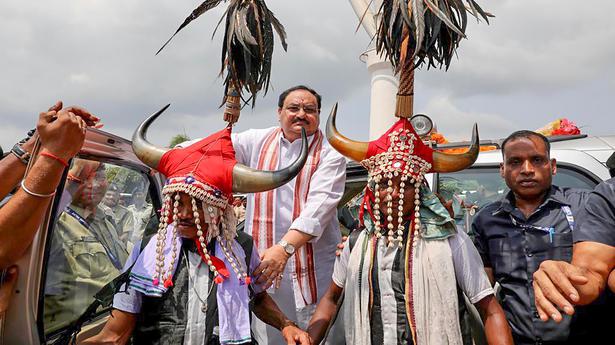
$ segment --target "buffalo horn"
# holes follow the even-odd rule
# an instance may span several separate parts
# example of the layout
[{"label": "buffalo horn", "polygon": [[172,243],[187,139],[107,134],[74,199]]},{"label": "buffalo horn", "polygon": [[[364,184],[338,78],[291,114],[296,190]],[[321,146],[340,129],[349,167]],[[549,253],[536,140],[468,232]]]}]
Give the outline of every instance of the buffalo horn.
[{"label": "buffalo horn", "polygon": [[158,117],[171,105],[169,103],[161,109],[142,122],[135,131],[132,138],[132,145],[135,155],[145,164],[152,168],[157,169],[161,158],[169,149],[157,147],[149,142],[146,138],[148,129],[153,122]]},{"label": "buffalo horn", "polygon": [[433,171],[443,173],[460,171],[469,167],[476,161],[480,150],[478,129],[476,124],[474,124],[472,136],[472,143],[468,151],[462,154],[450,154],[434,151],[433,154]]},{"label": "buffalo horn", "polygon": [[281,186],[292,180],[302,169],[306,161],[308,153],[308,143],[305,129],[302,128],[301,139],[302,137],[302,146],[300,155],[292,164],[282,169],[275,171],[267,171],[257,170],[238,163],[233,167],[233,178],[232,191],[235,193],[255,193],[267,191]]},{"label": "buffalo horn", "polygon": [[334,148],[343,155],[355,161],[359,162],[365,159],[367,153],[369,142],[364,142],[354,141],[344,136],[337,131],[336,124],[337,104],[336,102],[327,121],[326,130],[327,139],[333,148]]}]

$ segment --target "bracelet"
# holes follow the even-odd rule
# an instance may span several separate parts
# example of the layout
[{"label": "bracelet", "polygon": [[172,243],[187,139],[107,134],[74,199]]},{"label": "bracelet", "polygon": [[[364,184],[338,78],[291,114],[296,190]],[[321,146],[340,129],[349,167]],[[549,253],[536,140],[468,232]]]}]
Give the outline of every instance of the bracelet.
[{"label": "bracelet", "polygon": [[35,193],[31,191],[27,188],[26,187],[24,182],[26,181],[22,179],[21,184],[21,188],[28,194],[35,197],[46,198],[53,197],[56,193],[56,191],[50,194],[43,194]]},{"label": "bracelet", "polygon": [[47,151],[44,151],[38,154],[41,156],[44,156],[55,160],[62,164],[64,167],[68,167],[69,166],[67,162],[63,159]]}]

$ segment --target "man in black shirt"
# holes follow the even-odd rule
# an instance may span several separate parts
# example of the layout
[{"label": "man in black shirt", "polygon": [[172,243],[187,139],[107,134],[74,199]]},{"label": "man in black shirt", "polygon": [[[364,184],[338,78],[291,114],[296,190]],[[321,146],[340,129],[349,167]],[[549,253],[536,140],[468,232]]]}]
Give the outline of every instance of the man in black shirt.
[{"label": "man in black shirt", "polygon": [[[540,268],[534,275],[534,287],[536,294],[536,304],[543,320],[552,319],[556,321],[562,320],[562,316],[558,308],[570,315],[574,312],[573,305],[585,305],[598,299],[599,303],[606,304],[610,312],[600,315],[592,314],[594,321],[603,321],[604,317],[613,319],[613,296],[611,292],[606,290],[607,282],[612,291],[615,291],[615,276],[613,272],[615,265],[615,177],[598,185],[588,198],[580,217],[580,228],[574,234],[574,252],[572,263],[557,261],[546,261],[541,264]],[[615,155],[608,160],[611,164],[615,163]],[[612,171],[615,166],[611,166]]]},{"label": "man in black shirt", "polygon": [[585,200],[588,192],[558,187],[552,184],[552,177],[557,171],[555,159],[550,158],[550,146],[548,140],[542,135],[529,131],[519,131],[510,135],[502,144],[503,162],[500,166],[500,172],[511,191],[502,199],[486,206],[476,215],[471,228],[475,235],[475,244],[483,259],[485,269],[493,284],[496,280],[501,286],[500,296],[501,303],[512,329],[515,344],[570,344],[572,335],[570,329],[571,317],[567,316],[561,323],[541,321],[534,300],[534,292],[532,288],[532,276],[543,260],[559,260],[570,262],[572,254],[572,236],[578,211]]}]

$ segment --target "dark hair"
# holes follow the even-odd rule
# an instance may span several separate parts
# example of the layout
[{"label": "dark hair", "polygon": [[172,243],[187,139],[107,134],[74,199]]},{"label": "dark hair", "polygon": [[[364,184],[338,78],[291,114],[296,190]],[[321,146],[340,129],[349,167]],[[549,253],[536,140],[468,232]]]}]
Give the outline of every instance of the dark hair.
[{"label": "dark hair", "polygon": [[316,91],[309,87],[304,85],[299,85],[292,87],[282,92],[279,97],[278,103],[278,107],[282,109],[284,102],[286,98],[291,92],[299,90],[304,90],[309,92],[316,97],[317,101],[317,105],[319,110],[321,109],[321,95],[319,95]]},{"label": "dark hair", "polygon": [[609,167],[609,172],[611,177],[615,177],[615,153],[614,151],[608,159],[607,158],[606,165],[608,169]]},{"label": "dark hair", "polygon": [[550,143],[548,139],[543,135],[539,133],[528,130],[520,130],[514,132],[504,139],[501,145],[502,155],[505,156],[505,147],[508,142],[523,138],[529,138],[533,137],[541,139],[544,143],[546,148],[547,157],[550,157]]}]

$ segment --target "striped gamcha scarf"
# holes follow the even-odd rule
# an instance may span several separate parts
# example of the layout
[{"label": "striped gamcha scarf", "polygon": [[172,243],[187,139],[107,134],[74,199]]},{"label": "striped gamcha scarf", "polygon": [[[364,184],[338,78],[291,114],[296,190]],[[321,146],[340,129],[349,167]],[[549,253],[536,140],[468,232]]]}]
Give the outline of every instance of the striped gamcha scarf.
[{"label": "striped gamcha scarf", "polygon": [[[254,213],[252,228],[252,235],[260,253],[274,245],[274,230],[276,189],[255,194]],[[296,301],[298,309],[306,305],[315,304],[317,300],[317,290],[312,243],[307,243],[296,250],[294,257],[297,281],[303,301]],[[310,181],[319,164],[323,138],[322,132],[318,130],[315,134],[309,148],[307,160],[303,168],[296,178],[294,193],[292,222],[299,216],[309,195]],[[277,170],[280,159],[280,141],[282,134],[282,128],[276,128],[268,135],[263,144],[258,160],[257,169],[262,170]]]}]

